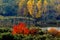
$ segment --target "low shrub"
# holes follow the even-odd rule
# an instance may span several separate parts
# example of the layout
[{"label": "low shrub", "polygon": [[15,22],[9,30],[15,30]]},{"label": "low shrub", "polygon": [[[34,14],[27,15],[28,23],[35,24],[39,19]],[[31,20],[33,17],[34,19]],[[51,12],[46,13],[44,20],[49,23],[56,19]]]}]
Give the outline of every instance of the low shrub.
[{"label": "low shrub", "polygon": [[[49,34],[37,34],[33,35],[29,34],[30,35],[19,34],[13,35],[9,32],[5,33],[0,33],[0,40],[60,40],[60,37],[55,37]],[[40,33],[42,33],[41,31]]]},{"label": "low shrub", "polygon": [[11,29],[9,28],[0,28],[0,33],[9,32],[11,32]]}]

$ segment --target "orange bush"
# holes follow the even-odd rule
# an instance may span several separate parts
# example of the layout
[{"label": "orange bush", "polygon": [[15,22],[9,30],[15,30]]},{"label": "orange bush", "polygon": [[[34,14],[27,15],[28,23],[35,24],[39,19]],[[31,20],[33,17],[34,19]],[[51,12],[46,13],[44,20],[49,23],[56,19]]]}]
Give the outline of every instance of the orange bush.
[{"label": "orange bush", "polygon": [[55,27],[52,27],[48,29],[48,32],[53,35],[56,35],[58,31]]},{"label": "orange bush", "polygon": [[56,35],[56,36],[60,37],[60,31],[59,29]]},{"label": "orange bush", "polygon": [[48,29],[48,32],[53,35],[56,36],[60,37],[60,30],[56,30],[58,29],[54,27],[52,27]]}]

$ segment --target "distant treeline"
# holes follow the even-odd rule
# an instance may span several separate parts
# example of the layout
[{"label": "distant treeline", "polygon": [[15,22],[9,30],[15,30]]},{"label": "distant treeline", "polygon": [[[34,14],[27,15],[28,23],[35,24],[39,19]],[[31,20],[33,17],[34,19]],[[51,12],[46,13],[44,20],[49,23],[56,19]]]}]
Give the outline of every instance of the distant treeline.
[{"label": "distant treeline", "polygon": [[[0,16],[1,14],[0,19],[3,15],[5,17],[12,16],[16,16],[17,17],[18,16],[27,17],[31,18],[30,17],[34,19],[31,23],[31,24],[35,24],[37,27],[37,25],[42,26],[52,26],[52,25],[55,26],[60,26],[57,24],[60,24],[59,21],[60,23],[60,0],[0,0]],[[22,23],[21,19],[17,18],[19,19],[13,19],[15,18],[11,19],[7,19],[9,20],[2,18],[5,20],[0,20],[0,26],[10,26],[14,24],[16,24],[21,21]],[[30,24],[30,20],[26,20],[26,21],[23,19],[22,18],[23,22],[27,22],[25,23]],[[15,21],[14,22],[14,20],[15,20]],[[51,24],[51,25],[50,25],[50,24]]]}]

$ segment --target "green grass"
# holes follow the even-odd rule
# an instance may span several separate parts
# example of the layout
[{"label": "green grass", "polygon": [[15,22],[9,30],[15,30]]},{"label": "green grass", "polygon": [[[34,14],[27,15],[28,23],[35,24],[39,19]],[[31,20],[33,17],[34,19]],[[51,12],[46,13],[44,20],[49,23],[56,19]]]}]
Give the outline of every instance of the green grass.
[{"label": "green grass", "polygon": [[[53,36],[48,33],[46,33],[46,30],[42,30],[44,31],[40,30],[39,30],[37,34],[32,35],[32,34],[27,35],[21,34],[12,35],[11,33],[11,29],[7,28],[0,28],[1,31],[2,29],[2,32],[0,32],[0,40],[60,40],[60,37]],[[6,30],[8,31],[3,31]]]}]

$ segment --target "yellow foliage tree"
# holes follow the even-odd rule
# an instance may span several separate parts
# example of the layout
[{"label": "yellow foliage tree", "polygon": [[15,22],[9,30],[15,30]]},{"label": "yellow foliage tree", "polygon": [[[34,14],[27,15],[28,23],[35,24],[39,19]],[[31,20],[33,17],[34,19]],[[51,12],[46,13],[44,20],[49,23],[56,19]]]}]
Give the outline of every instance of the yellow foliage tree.
[{"label": "yellow foliage tree", "polygon": [[[22,7],[24,11],[24,15],[26,15],[27,14],[27,10],[32,17],[36,17],[36,18],[41,17],[41,15],[43,11],[45,12],[47,10],[46,7],[48,3],[47,2],[46,0],[44,0],[44,4],[43,5],[44,5],[44,8],[42,9],[42,0],[38,0],[36,4],[35,0],[28,0],[27,3],[26,3],[27,5],[26,6],[27,6],[27,8],[23,8],[23,5],[26,4],[24,2],[26,2],[26,0],[20,0],[20,1],[18,5],[19,5],[19,9],[21,11]],[[36,7],[37,7],[37,10]],[[42,10],[44,10],[42,11]],[[38,11],[37,11],[38,10]]]},{"label": "yellow foliage tree", "polygon": [[44,0],[44,2],[43,7],[44,5],[43,11],[46,12],[47,11],[47,7],[48,3],[47,0]]},{"label": "yellow foliage tree", "polygon": [[38,10],[41,10],[41,6],[42,6],[41,0],[40,0],[36,3]]},{"label": "yellow foliage tree", "polygon": [[28,11],[33,18],[34,10],[34,0],[29,0],[27,3],[27,7]]},{"label": "yellow foliage tree", "polygon": [[18,3],[20,9],[21,8],[22,8],[24,4],[25,0],[20,0],[19,5]]},{"label": "yellow foliage tree", "polygon": [[[40,0],[36,3],[35,4],[35,0],[29,0],[27,3],[27,8],[29,12],[32,17],[37,17],[35,18],[41,17],[41,4],[42,6],[41,0]],[[38,11],[36,11],[36,6],[38,9]]]},{"label": "yellow foliage tree", "polygon": [[58,4],[56,8],[57,14],[58,15],[60,15],[60,4]]},{"label": "yellow foliage tree", "polygon": [[27,11],[26,6],[26,0],[20,0],[19,4],[17,5],[19,6],[18,13],[21,13],[21,14],[17,14],[20,15],[22,14],[21,12],[22,10],[23,12],[23,14],[24,16],[27,12],[26,9]]},{"label": "yellow foliage tree", "polygon": [[37,9],[38,7],[38,12],[36,14],[36,18],[41,17],[42,11],[41,7],[42,9],[42,2],[41,4],[42,0],[40,0],[36,3]]},{"label": "yellow foliage tree", "polygon": [[38,11],[36,15],[36,18],[41,17],[43,12],[46,12],[47,11],[47,7],[48,3],[47,0],[44,0],[42,5],[42,0],[39,0],[36,5],[37,5]]},{"label": "yellow foliage tree", "polygon": [[44,5],[45,7],[48,3],[47,0],[44,0]]}]

